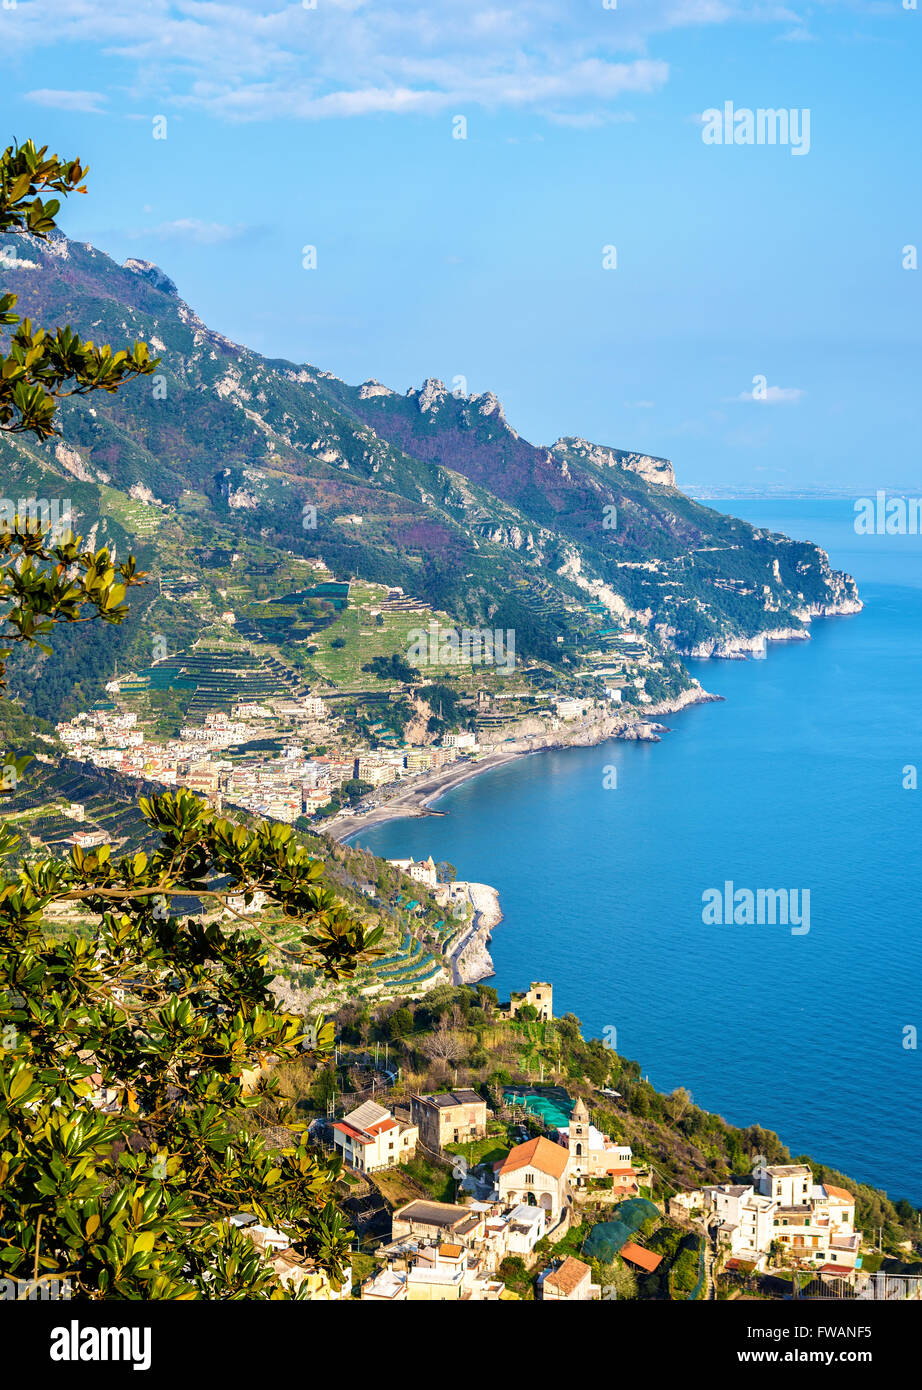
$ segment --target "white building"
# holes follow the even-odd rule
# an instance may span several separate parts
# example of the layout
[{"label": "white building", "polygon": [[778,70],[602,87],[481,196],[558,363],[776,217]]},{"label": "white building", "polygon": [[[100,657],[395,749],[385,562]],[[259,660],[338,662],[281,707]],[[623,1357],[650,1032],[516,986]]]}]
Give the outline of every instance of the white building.
[{"label": "white building", "polygon": [[415,861],[411,859],[391,859],[387,861],[396,867],[413,880],[422,884],[427,887],[434,889],[439,881],[435,864],[430,855],[426,860]]},{"label": "white building", "polygon": [[758,1268],[766,1267],[774,1246],[775,1262],[788,1261],[825,1273],[847,1273],[860,1265],[861,1233],[854,1230],[855,1198],[847,1191],[829,1184],[817,1184],[808,1165],[789,1164],[756,1167],[750,1184],[720,1184],[675,1196],[669,1203],[670,1214],[698,1219],[704,1225],[716,1228],[716,1236],[730,1263],[747,1262]]},{"label": "white building", "polygon": [[391,1112],[368,1100],[333,1125],[335,1150],[346,1164],[362,1172],[371,1172],[394,1166],[409,1159],[415,1154],[418,1131],[417,1127],[396,1119]]},{"label": "white building", "polygon": [[444,747],[470,751],[477,751],[479,747],[476,735],[472,732],[446,733],[442,741]]}]

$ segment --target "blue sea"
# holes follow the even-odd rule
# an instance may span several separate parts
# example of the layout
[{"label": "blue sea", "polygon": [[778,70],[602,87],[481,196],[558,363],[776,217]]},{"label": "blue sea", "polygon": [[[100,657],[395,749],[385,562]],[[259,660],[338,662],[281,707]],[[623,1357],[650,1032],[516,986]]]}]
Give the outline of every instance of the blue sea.
[{"label": "blue sea", "polygon": [[[922,1030],[922,931],[919,920],[921,791],[904,788],[904,767],[922,765],[922,537],[856,537],[849,501],[750,500],[709,503],[750,521],[824,546],[834,565],[855,575],[866,607],[860,615],[814,621],[811,642],[771,644],[767,660],[693,662],[692,673],[723,700],[665,718],[671,732],[658,744],[617,743],[531,755],[469,781],[439,800],[446,817],[389,822],[358,837],[376,853],[451,860],[460,875],[498,888],[504,915],[491,946],[501,998],[537,978],[554,982],[556,1013],[574,1012],[590,1036],[608,1036],[664,1092],[685,1085],[699,1105],[738,1125],[757,1123],[777,1131],[793,1154],[806,1153],[851,1175],[922,1205],[922,1052],[903,1046],[911,1028]],[[796,936],[782,925],[705,925],[701,894],[730,880],[736,888],[793,888],[810,891],[810,931]]]}]

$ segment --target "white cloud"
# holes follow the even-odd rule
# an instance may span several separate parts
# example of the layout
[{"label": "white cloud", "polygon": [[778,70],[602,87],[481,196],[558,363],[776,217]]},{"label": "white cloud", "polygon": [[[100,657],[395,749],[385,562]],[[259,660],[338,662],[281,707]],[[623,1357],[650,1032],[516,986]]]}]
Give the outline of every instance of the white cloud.
[{"label": "white cloud", "polygon": [[243,224],[230,225],[191,218],[184,218],[164,222],[152,228],[135,229],[126,233],[131,239],[153,238],[160,240],[183,240],[202,245],[212,245],[239,239],[251,230]]},{"label": "white cloud", "polygon": [[13,53],[71,45],[91,46],[100,61],[117,70],[117,81],[137,106],[196,108],[230,120],[312,119],[441,112],[475,107],[532,109],[561,123],[592,125],[615,114],[604,107],[629,93],[650,94],[668,81],[669,65],[649,56],[649,44],[657,35],[685,27],[717,26],[734,20],[795,25],[799,19],[788,7],[765,0],[621,0],[616,11],[575,0],[470,0],[465,4],[410,0],[318,0],[314,10],[295,0],[131,0],[31,0],[4,14],[5,41]]},{"label": "white cloud", "polygon": [[67,111],[94,114],[103,114],[107,99],[105,94],[96,91],[52,89],[37,89],[24,94],[25,100],[41,106]]},{"label": "white cloud", "polygon": [[778,36],[778,40],[782,42],[812,42],[816,41],[816,36],[810,32],[804,27],[796,27]]},{"label": "white cloud", "polygon": [[39,263],[21,258],[13,248],[0,248],[0,269],[6,270],[17,269],[39,269]]}]

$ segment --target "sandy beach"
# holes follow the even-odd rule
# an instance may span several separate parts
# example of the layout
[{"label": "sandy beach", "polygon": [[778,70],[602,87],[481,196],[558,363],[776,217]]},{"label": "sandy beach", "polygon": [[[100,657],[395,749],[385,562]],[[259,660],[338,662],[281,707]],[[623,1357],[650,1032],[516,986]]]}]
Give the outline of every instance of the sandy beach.
[{"label": "sandy beach", "polygon": [[372,826],[391,819],[444,813],[430,811],[430,803],[456,786],[471,778],[523,755],[521,751],[510,751],[502,753],[489,754],[477,760],[454,763],[434,773],[416,779],[386,802],[373,810],[356,816],[335,818],[322,830],[334,841],[346,841]]}]

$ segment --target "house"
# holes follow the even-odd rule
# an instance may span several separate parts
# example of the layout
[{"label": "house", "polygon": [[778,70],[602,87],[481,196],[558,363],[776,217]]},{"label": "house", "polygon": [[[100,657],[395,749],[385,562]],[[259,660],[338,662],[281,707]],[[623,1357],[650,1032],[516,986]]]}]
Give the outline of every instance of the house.
[{"label": "house", "polygon": [[553,986],[547,982],[532,982],[528,991],[512,993],[508,1007],[504,1012],[511,1018],[516,1016],[519,1010],[526,1005],[530,1005],[535,1008],[539,1019],[546,1022],[553,1018]]},{"label": "house", "polygon": [[761,1193],[777,1201],[779,1205],[789,1207],[809,1205],[813,1180],[812,1171],[808,1165],[785,1165],[771,1166],[759,1165],[753,1173]]},{"label": "house", "polygon": [[765,1268],[773,1249],[788,1261],[815,1269],[833,1265],[837,1273],[846,1273],[861,1266],[861,1233],[854,1229],[855,1200],[847,1190],[814,1182],[811,1167],[801,1164],[759,1165],[752,1174],[756,1182],[743,1184],[720,1184],[692,1192],[678,1194],[668,1203],[671,1215],[696,1215],[703,1225],[715,1227],[718,1243],[736,1266],[740,1260],[757,1268]]},{"label": "house", "polygon": [[833,1185],[815,1184],[809,1165],[761,1165],[753,1172],[761,1191],[775,1202],[772,1233],[773,1239],[795,1263],[834,1266],[837,1272],[842,1273],[860,1266],[861,1233],[854,1230],[855,1199],[848,1191]]},{"label": "house", "polygon": [[407,1301],[460,1301],[464,1295],[466,1260],[466,1249],[460,1245],[446,1243],[424,1249],[407,1273]]},{"label": "house", "polygon": [[415,861],[411,859],[392,859],[388,861],[413,880],[433,889],[437,886],[438,878],[436,867],[431,855],[425,860]]},{"label": "house", "polygon": [[460,1244],[469,1248],[485,1238],[485,1212],[481,1209],[420,1199],[415,1199],[393,1213],[392,1220],[392,1240],[396,1242],[413,1238],[437,1243],[443,1241],[453,1244]]},{"label": "house", "polygon": [[242,915],[256,915],[264,908],[268,900],[267,894],[258,888],[250,892],[250,901],[247,903],[247,895],[243,893],[229,894],[225,900],[226,905],[223,914],[224,918]]},{"label": "house", "polygon": [[361,1301],[395,1302],[407,1300],[407,1273],[384,1268],[362,1285],[360,1295]]},{"label": "house", "polygon": [[77,831],[65,842],[82,849],[89,849],[111,843],[111,837],[107,831],[103,830]]},{"label": "house", "polygon": [[592,1283],[590,1266],[570,1255],[558,1266],[545,1272],[539,1283],[542,1301],[586,1301],[597,1300],[600,1295],[600,1286]]},{"label": "house", "polygon": [[335,1150],[345,1163],[361,1172],[374,1172],[405,1162],[415,1154],[418,1131],[416,1126],[396,1119],[390,1111],[368,1100],[333,1125],[333,1141]]},{"label": "house", "polygon": [[757,1192],[752,1184],[725,1184],[711,1185],[696,1192],[678,1194],[669,1201],[669,1213],[681,1219],[692,1213],[700,1213],[704,1224],[714,1230],[718,1244],[727,1256],[759,1268],[765,1265],[765,1256],[771,1245],[773,1219],[777,1204],[774,1200]]},{"label": "house", "polygon": [[320,786],[310,786],[302,784],[301,793],[301,809],[304,814],[311,815],[331,801],[331,785],[328,783]]},{"label": "house", "polygon": [[487,1103],[473,1090],[461,1089],[456,1091],[411,1096],[411,1117],[419,1132],[420,1142],[436,1152],[449,1143],[460,1143],[483,1137],[486,1133]]},{"label": "house", "polygon": [[230,1217],[231,1225],[241,1228],[275,1273],[282,1284],[299,1292],[304,1286],[308,1301],[337,1301],[351,1297],[351,1272],[346,1265],[344,1281],[339,1287],[333,1284],[325,1270],[312,1258],[301,1255],[290,1243],[289,1237],[277,1229],[261,1224],[253,1213],[243,1212]]},{"label": "house", "polygon": [[[614,1192],[623,1197],[640,1195],[641,1175],[633,1166],[627,1166],[607,1170],[612,1181],[612,1188]],[[649,1173],[643,1176],[649,1179]]]},{"label": "house", "polygon": [[533,1252],[539,1240],[544,1236],[547,1224],[545,1208],[520,1204],[512,1209],[508,1214],[505,1235],[505,1251],[512,1255],[518,1255],[527,1259]]},{"label": "house", "polygon": [[500,1200],[508,1206],[523,1204],[541,1206],[550,1220],[555,1223],[569,1202],[567,1175],[570,1154],[564,1147],[541,1136],[513,1148],[503,1161],[494,1166]]}]

